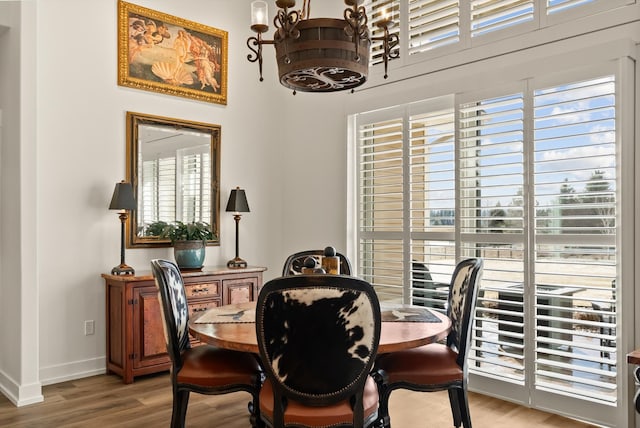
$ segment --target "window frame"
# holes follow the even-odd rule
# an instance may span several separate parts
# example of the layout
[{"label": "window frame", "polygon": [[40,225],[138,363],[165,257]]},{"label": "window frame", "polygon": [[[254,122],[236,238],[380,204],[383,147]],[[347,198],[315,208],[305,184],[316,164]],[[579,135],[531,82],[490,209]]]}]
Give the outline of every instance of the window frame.
[{"label": "window frame", "polygon": [[[633,93],[621,91],[620,87],[633,87],[633,61],[627,58],[622,58],[618,60],[605,61],[584,67],[575,65],[566,72],[554,73],[547,73],[542,77],[535,77],[529,80],[539,87],[546,82],[562,80],[563,76],[578,80],[583,76],[594,76],[605,72],[616,75],[616,95],[621,99],[617,101],[616,126],[619,140],[618,168],[628,172],[618,178],[619,206],[618,214],[622,221],[618,227],[633,226],[633,202],[634,192],[633,188],[634,178],[628,171],[636,168],[637,163],[634,159],[633,140]],[[531,403],[528,392],[503,386],[497,379],[489,379],[482,385],[470,381],[470,387],[493,388],[506,398],[520,400],[524,403],[538,405],[552,409],[558,406],[557,398],[552,394],[541,394]],[[634,243],[633,238],[626,234],[618,233],[617,244],[622,254],[618,262],[618,277],[623,279],[623,283],[633,283],[634,272],[632,263]],[[579,402],[573,408],[582,410],[575,415],[590,419],[611,421],[627,417],[614,409],[594,410],[595,406]],[[622,302],[618,296],[618,301],[623,304],[621,311],[623,318],[619,318],[618,323],[633,322],[633,299],[627,299]],[[623,376],[618,376],[618,407],[623,409],[629,399],[621,392],[625,390],[626,381]],[[353,133],[358,126],[359,115],[350,116],[349,124],[351,148],[355,148],[356,140]],[[626,369],[622,352],[618,352],[618,372],[623,375]],[[631,341],[628,333],[625,337],[620,337],[619,349],[629,349],[625,346]],[[357,244],[351,244],[348,248],[348,252],[357,261]],[[371,117],[384,117],[390,108],[377,110]],[[352,226],[354,242],[358,242],[357,224]],[[455,105],[459,105],[465,94],[456,94]],[[352,209],[357,206],[357,201],[354,197],[355,190],[351,194]],[[350,150],[350,162],[356,162],[356,154]],[[633,294],[633,290],[620,291],[619,296],[625,293],[627,297]],[[489,87],[486,92],[493,92],[501,85]],[[350,188],[355,189],[357,185],[351,176]],[[628,153],[622,157],[622,152]],[[420,104],[414,101],[413,105]],[[517,81],[512,85],[518,85]]]}]

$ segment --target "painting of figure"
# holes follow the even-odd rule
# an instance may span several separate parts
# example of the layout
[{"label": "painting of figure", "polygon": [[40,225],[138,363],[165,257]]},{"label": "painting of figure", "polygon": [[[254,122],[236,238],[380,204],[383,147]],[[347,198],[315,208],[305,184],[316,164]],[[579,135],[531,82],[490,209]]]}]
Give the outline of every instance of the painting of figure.
[{"label": "painting of figure", "polygon": [[227,32],[128,3],[120,0],[118,4],[119,8],[118,21],[118,85],[222,104],[227,104],[227,53],[228,37]]}]

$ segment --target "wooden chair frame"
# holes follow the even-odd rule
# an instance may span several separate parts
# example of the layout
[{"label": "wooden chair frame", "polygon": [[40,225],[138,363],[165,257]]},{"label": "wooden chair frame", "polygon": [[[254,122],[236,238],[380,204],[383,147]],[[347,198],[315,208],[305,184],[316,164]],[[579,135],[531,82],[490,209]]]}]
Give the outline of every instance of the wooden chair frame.
[{"label": "wooden chair frame", "polygon": [[[363,398],[365,383],[370,382],[370,374],[375,358],[380,337],[381,321],[380,309],[377,295],[369,283],[355,277],[339,275],[301,275],[277,278],[266,283],[259,294],[256,312],[256,330],[261,359],[267,380],[273,391],[273,419],[266,418],[264,408],[261,414],[266,425],[278,428],[286,426],[346,426],[359,428],[371,426],[377,421],[377,411],[365,421]],[[287,408],[292,401],[310,408],[335,405],[350,399],[353,417],[346,425],[313,425],[285,424]],[[316,350],[309,353],[303,371],[287,365],[286,361],[305,361],[305,356],[298,352],[313,340]],[[344,369],[345,376],[320,370],[319,360],[334,369]],[[331,322],[332,309],[335,309],[335,323]],[[346,343],[356,349],[340,347]],[[329,320],[323,321],[319,319],[328,315]],[[363,314],[365,320],[358,318],[359,314]],[[287,352],[294,352],[288,359]],[[306,322],[309,318],[316,322]],[[331,353],[321,353],[320,349]],[[334,334],[337,329],[341,334]]]},{"label": "wooden chair frame", "polygon": [[[263,375],[253,355],[211,347],[207,345],[202,345],[202,350],[192,348],[188,330],[189,312],[183,279],[177,266],[173,262],[157,259],[151,261],[152,272],[159,292],[159,299],[167,348],[172,364],[170,375],[173,393],[173,406],[171,428],[180,428],[184,427],[190,392],[212,395],[224,394],[240,391],[245,391],[251,394],[252,400],[248,405],[252,427],[260,427],[258,397]],[[179,375],[185,363],[185,357],[191,353],[201,355],[203,366],[200,370],[210,370],[214,368],[224,370],[228,367],[235,372],[247,367],[247,378],[251,380],[246,382],[236,381],[225,384],[200,384],[193,382],[183,382],[179,381]],[[255,372],[248,371],[255,366]],[[216,373],[210,373],[213,378]],[[252,358],[255,364],[250,363]]]}]

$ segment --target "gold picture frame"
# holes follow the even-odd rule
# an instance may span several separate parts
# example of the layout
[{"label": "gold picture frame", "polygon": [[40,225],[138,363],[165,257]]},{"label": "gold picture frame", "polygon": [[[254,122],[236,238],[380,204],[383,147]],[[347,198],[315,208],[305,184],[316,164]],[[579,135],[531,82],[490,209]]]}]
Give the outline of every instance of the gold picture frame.
[{"label": "gold picture frame", "polygon": [[226,105],[227,99],[228,32],[118,0],[118,84],[122,86]]}]

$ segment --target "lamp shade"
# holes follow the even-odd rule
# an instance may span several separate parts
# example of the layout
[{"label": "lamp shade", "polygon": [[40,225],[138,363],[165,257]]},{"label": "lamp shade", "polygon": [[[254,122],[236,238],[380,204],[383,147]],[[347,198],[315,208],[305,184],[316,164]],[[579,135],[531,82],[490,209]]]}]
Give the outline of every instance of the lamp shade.
[{"label": "lamp shade", "polygon": [[251,22],[252,26],[258,25],[263,26],[268,26],[268,7],[266,1],[256,0],[251,3]]},{"label": "lamp shade", "polygon": [[229,199],[226,208],[226,212],[250,212],[250,211],[244,190],[237,187],[231,191]]},{"label": "lamp shade", "polygon": [[109,209],[114,210],[133,210],[136,208],[136,204],[131,183],[128,183],[123,180],[123,181],[116,184],[110,205],[109,204]]}]

